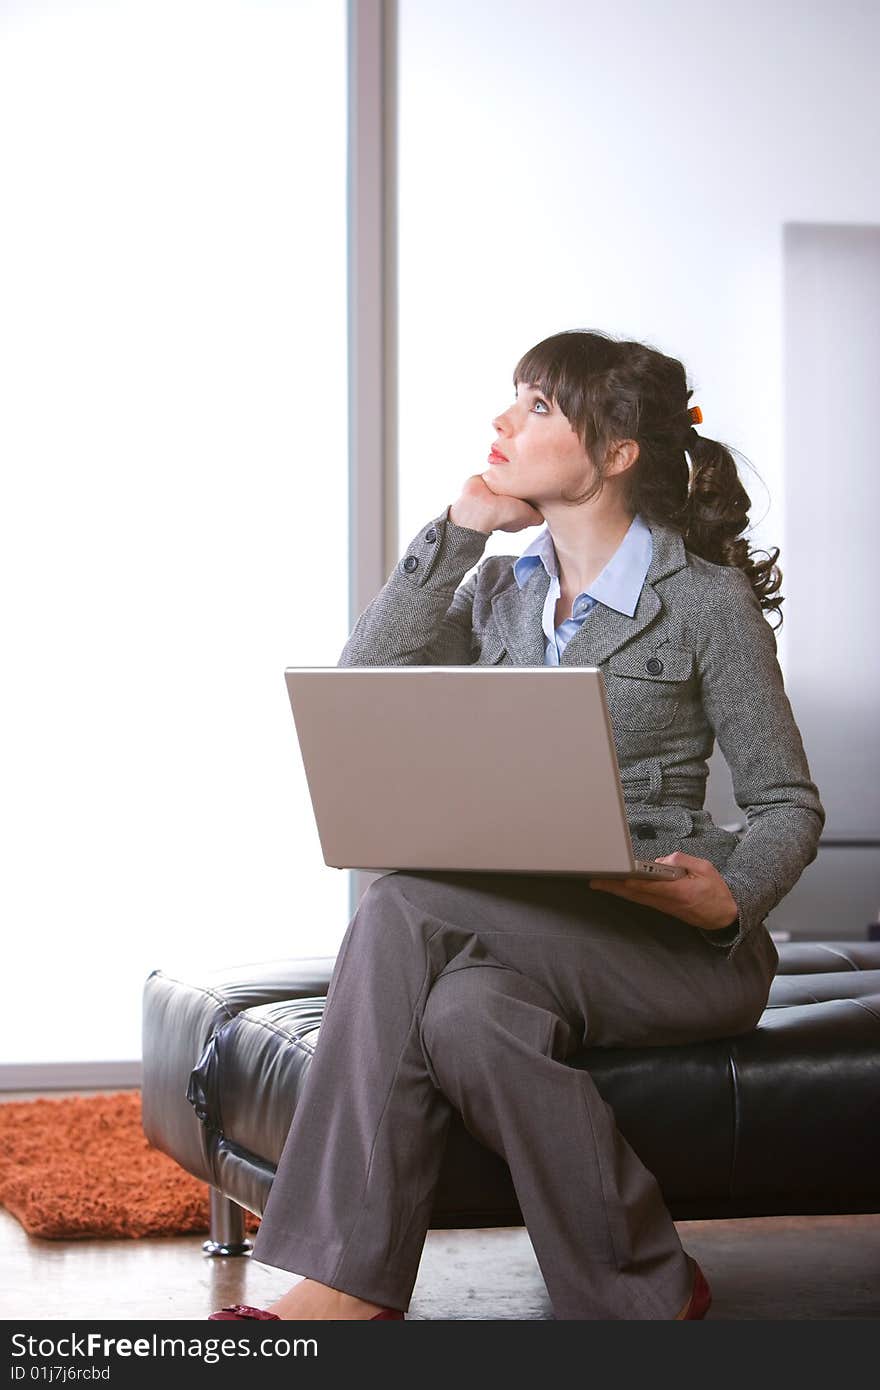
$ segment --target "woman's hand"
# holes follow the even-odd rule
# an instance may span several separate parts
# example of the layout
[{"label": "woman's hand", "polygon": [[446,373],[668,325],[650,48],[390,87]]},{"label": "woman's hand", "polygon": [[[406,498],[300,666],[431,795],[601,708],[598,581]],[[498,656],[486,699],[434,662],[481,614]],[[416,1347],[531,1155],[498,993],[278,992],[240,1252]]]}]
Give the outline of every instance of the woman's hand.
[{"label": "woman's hand", "polygon": [[592,878],[588,881],[591,888],[612,893],[676,917],[694,926],[709,930],[721,930],[734,922],[739,914],[738,906],[727,884],[717,869],[710,861],[678,851],[658,858],[655,862],[686,868],[688,877],[674,880],[655,880],[630,878],[614,879]]},{"label": "woman's hand", "polygon": [[473,475],[466,480],[459,496],[448,510],[448,519],[454,524],[490,534],[495,530],[513,532],[544,523],[543,514],[525,500],[497,493],[486,484],[487,473]]}]

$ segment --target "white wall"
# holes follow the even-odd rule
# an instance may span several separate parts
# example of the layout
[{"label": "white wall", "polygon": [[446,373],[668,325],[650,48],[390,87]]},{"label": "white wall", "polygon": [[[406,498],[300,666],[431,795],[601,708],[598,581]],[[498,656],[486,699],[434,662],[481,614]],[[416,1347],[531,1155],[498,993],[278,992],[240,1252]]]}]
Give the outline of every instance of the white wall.
[{"label": "white wall", "polygon": [[[741,475],[753,502],[753,545],[780,545],[783,573],[786,550],[785,488],[801,486],[813,460],[796,460],[792,477],[783,472],[783,224],[789,221],[880,222],[880,188],[873,174],[880,127],[876,88],[880,9],[872,0],[698,0],[544,0],[449,1],[441,5],[401,0],[400,181],[400,548],[455,496],[464,477],[485,467],[493,416],[512,400],[511,369],[526,347],[561,328],[594,328],[643,340],[683,360],[705,419],[700,431],[736,447],[755,466],[763,483],[741,463]],[[485,553],[520,553],[536,533],[492,536]],[[779,648],[785,666],[785,626]]]},{"label": "white wall", "polygon": [[348,633],[346,323],[346,54],[344,0],[137,0],[22,3],[0,7],[0,454],[3,470],[0,555],[2,593],[2,893],[4,1004],[0,1020],[0,1063],[139,1057],[142,982],[155,966],[174,972],[287,955],[334,954],[348,921],[348,874],[323,866],[283,677],[285,665],[334,665]]}]

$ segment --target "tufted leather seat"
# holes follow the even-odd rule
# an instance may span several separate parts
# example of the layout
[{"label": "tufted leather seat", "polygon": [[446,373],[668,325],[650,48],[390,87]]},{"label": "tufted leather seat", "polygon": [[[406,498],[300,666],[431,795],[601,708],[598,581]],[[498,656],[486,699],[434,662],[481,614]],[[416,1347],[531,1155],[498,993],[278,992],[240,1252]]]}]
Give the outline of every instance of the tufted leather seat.
[{"label": "tufted leather seat", "polygon": [[[589,1071],[633,1148],[658,1179],[675,1220],[786,1214],[876,1212],[880,1195],[880,942],[779,943],[780,965],[758,1028],[744,1035],[675,1047],[583,1049],[566,1062]],[[240,965],[185,982],[157,969],[144,984],[142,1120],[149,1141],[242,1208],[261,1214],[317,1039],[333,958],[319,957]],[[506,1164],[472,1137],[453,1114],[431,1222],[432,1228],[522,1225],[523,1221]]]}]

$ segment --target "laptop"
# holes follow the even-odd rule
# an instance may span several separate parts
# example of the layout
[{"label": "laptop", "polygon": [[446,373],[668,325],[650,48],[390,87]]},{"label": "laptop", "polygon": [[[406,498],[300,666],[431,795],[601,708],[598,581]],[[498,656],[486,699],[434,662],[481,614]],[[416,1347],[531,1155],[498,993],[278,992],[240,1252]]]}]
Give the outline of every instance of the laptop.
[{"label": "laptop", "polygon": [[684,876],[684,869],[634,859],[603,676],[597,667],[453,666],[288,667],[284,674],[324,860],[328,866],[382,872],[410,869],[673,879]]}]

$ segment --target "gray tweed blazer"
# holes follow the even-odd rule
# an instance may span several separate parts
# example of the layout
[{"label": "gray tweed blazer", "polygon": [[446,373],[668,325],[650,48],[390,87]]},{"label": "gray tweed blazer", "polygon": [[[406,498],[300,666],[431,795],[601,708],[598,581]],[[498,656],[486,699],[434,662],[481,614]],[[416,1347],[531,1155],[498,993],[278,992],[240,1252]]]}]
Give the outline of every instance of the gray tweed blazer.
[{"label": "gray tweed blazer", "polygon": [[[739,909],[739,920],[724,932],[700,931],[703,938],[732,955],[793,886],[816,854],[825,815],[783,683],[775,636],[743,571],[709,562],[687,550],[678,531],[652,522],[653,556],[633,617],[597,603],[565,649],[560,664],[597,666],[603,673],[635,856],[650,859],[680,850],[711,861],[726,880]],[[513,574],[514,555],[486,556],[464,584],[463,576],[479,562],[488,537],[482,532],[450,523],[447,509],[418,532],[377,596],[360,616],[342,652],[338,666],[470,664],[544,666],[542,612],[550,581],[543,566],[535,567],[521,592]],[[717,826],[704,806],[708,765],[716,739],[730,769],[736,801],[746,814],[748,829],[741,835]]]}]

